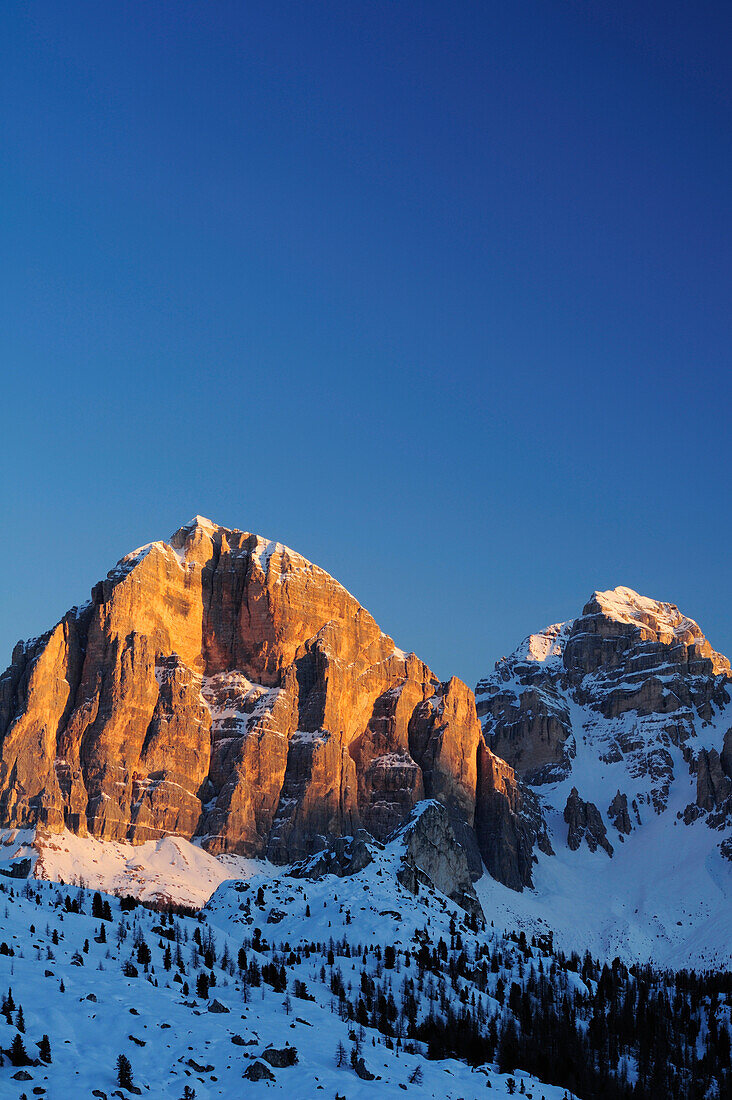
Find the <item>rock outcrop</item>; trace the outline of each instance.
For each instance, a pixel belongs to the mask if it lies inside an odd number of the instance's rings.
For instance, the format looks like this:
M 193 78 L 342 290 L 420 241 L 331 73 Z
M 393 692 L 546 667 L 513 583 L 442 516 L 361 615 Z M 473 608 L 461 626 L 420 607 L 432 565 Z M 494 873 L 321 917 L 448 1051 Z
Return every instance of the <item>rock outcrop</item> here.
M 275 1075 L 267 1065 L 260 1060 L 255 1060 L 249 1064 L 242 1075 L 244 1079 L 254 1082 L 267 1081 L 276 1081 Z
M 406 823 L 392 839 L 397 840 L 404 845 L 403 863 L 398 873 L 399 881 L 415 894 L 419 883 L 430 884 L 468 911 L 483 918 L 482 910 L 474 889 L 466 856 L 454 833 L 447 810 L 440 802 L 429 800 L 417 806 Z
M 392 832 L 424 797 L 440 800 L 468 854 L 474 878 L 483 871 L 474 831 L 480 730 L 472 692 L 457 678 L 441 684 L 421 660 L 398 649 L 358 601 L 328 574 L 285 546 L 196 517 L 166 542 L 155 542 L 122 559 L 81 608 L 74 608 L 45 636 L 16 646 L 11 666 L 0 679 L 0 825 L 61 830 L 138 843 L 171 834 L 197 839 L 210 852 L 265 856 L 277 862 L 305 859 L 337 837 L 354 835 L 363 828 L 380 840 Z
M 724 773 L 719 753 L 714 749 L 707 750 L 702 749 L 699 754 L 697 762 L 697 806 L 704 810 L 711 811 L 720 808 L 729 799 L 732 792 L 732 780 Z
M 707 812 L 706 819 L 711 828 L 720 829 L 732 824 L 732 777 L 729 773 L 729 760 L 724 749 L 721 755 L 714 748 L 701 750 L 694 762 L 697 776 L 696 801 L 694 805 L 687 806 L 685 813 L 686 820 L 693 820 L 696 814 Z M 730 730 L 725 738 L 725 751 L 728 745 Z
M 288 1045 L 283 1048 L 268 1047 L 262 1054 L 262 1058 L 275 1068 L 286 1068 L 296 1064 L 298 1060 L 297 1048 Z
M 305 860 L 293 864 L 290 872 L 293 877 L 317 880 L 328 874 L 333 874 L 341 878 L 356 874 L 370 864 L 373 858 L 369 849 L 368 835 L 363 829 L 357 836 L 337 837 L 324 849 Z
M 567 844 L 571 850 L 576 851 L 584 840 L 591 851 L 595 852 L 599 846 L 612 858 L 614 849 L 607 839 L 606 830 L 601 814 L 595 805 L 580 798 L 576 787 L 573 787 L 568 798 L 564 812 L 564 819 L 568 826 Z
M 532 884 L 532 870 L 535 846 L 547 854 L 553 854 L 550 841 L 537 799 L 527 786 L 517 780 L 512 768 L 481 744 L 478 759 L 478 785 L 476 825 L 479 846 L 487 869 L 492 877 L 518 891 Z
M 627 835 L 631 833 L 632 829 L 632 822 L 628 808 L 627 794 L 617 791 L 608 808 L 608 817 L 618 832 L 623 835 Z

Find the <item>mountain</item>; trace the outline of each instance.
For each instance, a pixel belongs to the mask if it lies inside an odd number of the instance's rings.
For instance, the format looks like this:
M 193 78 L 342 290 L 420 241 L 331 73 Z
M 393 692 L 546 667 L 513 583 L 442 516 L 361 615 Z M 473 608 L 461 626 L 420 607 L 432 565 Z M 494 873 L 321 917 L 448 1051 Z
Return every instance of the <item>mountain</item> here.
M 0 1095 L 141 1095 L 183 1100 L 223 1097 L 259 1089 L 297 1096 L 477 1096 L 629 1100 L 708 1100 L 729 1094 L 732 993 L 729 917 L 732 890 L 732 672 L 695 623 L 676 609 L 623 588 L 594 594 L 578 618 L 530 636 L 472 691 L 455 678 L 442 684 L 414 654 L 404 654 L 347 591 L 325 572 L 284 546 L 196 518 L 171 537 L 128 554 L 51 632 L 18 646 L 0 684 L 0 895 L 4 914 L 0 959 Z
M 489 887 L 492 904 L 498 906 L 506 922 L 539 928 L 551 925 L 563 940 L 604 954 L 651 958 L 672 965 L 729 965 L 730 951 L 726 931 L 732 892 L 732 678 L 729 661 L 714 650 L 697 624 L 672 605 L 643 597 L 627 588 L 594 593 L 578 618 L 531 635 L 476 686 L 477 708 L 486 742 L 537 795 L 554 856 L 537 852 L 533 891 L 519 899 Z
M 425 796 L 443 802 L 477 879 L 485 865 L 502 881 L 517 889 L 531 881 L 533 832 L 538 819 L 508 765 L 495 757 L 482 740 L 472 692 L 456 677 L 442 684 L 418 657 L 401 651 L 350 593 L 323 570 L 281 544 L 196 517 L 165 542 L 152 542 L 121 559 L 82 607 L 71 609 L 52 631 L 15 648 L 11 666 L 0 679 L 0 826 L 142 844 L 173 835 L 193 840 L 211 854 L 231 853 L 283 863 L 308 857 L 333 838 L 365 830 L 379 841 L 387 837 Z
M 440 852 L 439 888 L 508 931 L 552 932 L 567 951 L 583 946 L 603 958 L 652 959 L 663 965 L 728 966 L 731 952 L 725 930 L 732 893 L 732 677 L 729 662 L 712 648 L 698 625 L 672 605 L 648 599 L 626 588 L 594 594 L 578 618 L 532 635 L 477 686 L 477 697 L 456 677 L 441 684 L 421 659 L 400 650 L 352 595 L 326 572 L 279 543 L 195 518 L 165 542 L 154 542 L 121 559 L 82 607 L 71 609 L 53 631 L 16 647 L 11 666 L 0 679 L 0 830 L 16 874 L 29 864 L 35 874 L 165 902 L 201 906 L 220 883 L 243 872 L 252 858 L 287 865 L 323 855 L 319 871 L 342 874 L 351 857 L 346 838 L 386 842 L 427 798 L 443 806 L 457 862 L 444 858 L 445 830 L 440 823 L 414 865 L 424 872 L 432 845 Z M 460 861 L 464 856 L 472 886 L 467 889 Z

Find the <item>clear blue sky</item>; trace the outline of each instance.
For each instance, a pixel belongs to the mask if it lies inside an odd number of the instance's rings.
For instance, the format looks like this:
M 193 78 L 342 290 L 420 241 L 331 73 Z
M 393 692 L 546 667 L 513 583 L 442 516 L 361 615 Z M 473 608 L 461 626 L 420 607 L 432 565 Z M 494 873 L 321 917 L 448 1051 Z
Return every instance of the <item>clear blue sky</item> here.
M 170 533 L 194 513 L 282 540 L 324 566 L 352 590 L 401 645 L 417 651 L 443 677 L 456 673 L 471 684 L 529 631 L 577 613 L 593 589 L 625 584 L 677 604 L 700 621 L 717 648 L 732 650 L 730 451 L 731 376 L 732 14 L 729 4 L 582 0 L 479 2 L 92 2 L 33 1 L 0 5 L 2 116 L 0 343 L 3 369 L 0 665 L 16 640 L 51 626 L 125 551 Z

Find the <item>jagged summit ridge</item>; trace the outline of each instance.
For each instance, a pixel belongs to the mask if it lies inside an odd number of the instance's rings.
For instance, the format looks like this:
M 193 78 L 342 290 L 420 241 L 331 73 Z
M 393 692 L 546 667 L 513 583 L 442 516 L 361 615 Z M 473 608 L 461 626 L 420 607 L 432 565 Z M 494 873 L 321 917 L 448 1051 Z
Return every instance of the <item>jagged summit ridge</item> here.
M 531 877 L 528 869 L 517 877 L 497 848 L 510 841 L 521 799 L 509 768 L 498 791 L 484 779 L 478 792 L 478 758 L 491 759 L 483 744 L 472 692 L 456 677 L 441 684 L 419 657 L 400 651 L 355 598 L 326 572 L 283 544 L 195 517 L 165 542 L 152 542 L 125 556 L 92 591 L 90 603 L 71 611 L 47 635 L 15 650 L 11 666 L 0 679 L 0 826 L 68 829 L 80 835 L 139 843 L 173 834 L 195 839 L 213 853 L 228 851 L 282 861 L 305 858 L 333 838 L 363 829 L 383 839 L 426 797 L 443 802 L 469 855 L 474 876 L 483 870 L 473 827 L 479 822 L 483 856 L 493 868 L 507 868 L 519 886 Z
M 656 643 L 670 650 L 672 662 L 676 660 L 675 650 L 681 659 L 690 662 L 710 661 L 709 669 L 714 675 L 730 671 L 730 662 L 714 650 L 695 621 L 680 612 L 676 605 L 644 597 L 624 586 L 608 591 L 596 591 L 584 608 L 581 617 L 573 623 L 572 635 L 576 640 L 584 633 L 589 635 L 612 636 L 613 630 L 617 630 L 619 636 L 627 638 L 633 642 Z
M 497 662 L 497 668 L 504 662 L 512 665 L 526 661 L 545 662 L 561 658 L 568 639 L 583 634 L 596 634 L 608 629 L 611 624 L 638 630 L 637 639 L 644 641 L 656 641 L 664 645 L 680 645 L 690 649 L 695 646 L 700 656 L 710 659 L 715 674 L 730 670 L 730 662 L 726 657 L 713 649 L 696 621 L 683 614 L 676 605 L 645 597 L 624 585 L 614 589 L 594 592 L 585 606 L 580 617 L 550 626 L 526 637 L 513 653 Z M 602 626 L 592 622 L 602 619 Z
M 643 596 L 628 587 L 621 586 L 611 590 L 594 592 L 589 604 L 596 604 L 601 614 L 618 622 L 633 623 L 652 630 L 660 640 L 668 644 L 675 639 L 690 642 L 697 641 L 701 644 L 708 644 L 698 624 L 692 619 L 681 613 L 675 604 L 660 601 Z M 586 608 L 582 615 L 586 615 L 591 612 Z

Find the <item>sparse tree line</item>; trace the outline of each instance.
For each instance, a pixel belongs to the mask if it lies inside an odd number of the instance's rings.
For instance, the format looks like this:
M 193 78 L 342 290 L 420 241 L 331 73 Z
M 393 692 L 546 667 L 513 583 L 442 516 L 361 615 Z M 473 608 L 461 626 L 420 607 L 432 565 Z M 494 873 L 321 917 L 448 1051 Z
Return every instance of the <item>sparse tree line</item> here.
M 523 934 L 476 933 L 475 921 L 452 917 L 449 934 L 435 939 L 429 927 L 418 930 L 408 948 L 353 942 L 345 932 L 357 927 L 343 914 L 341 938 L 326 942 L 270 943 L 256 926 L 233 953 L 227 936 L 220 943 L 206 920 L 180 921 L 172 911 L 151 914 L 133 899 L 122 899 L 114 914 L 109 901 L 96 892 L 91 901 L 91 914 L 98 923 L 93 939 L 112 966 L 115 958 L 126 978 L 180 985 L 182 998 L 208 999 L 218 983 L 233 988 L 244 1003 L 267 986 L 281 998 L 282 1010 L 289 1016 L 295 1002 L 315 999 L 311 987 L 324 990 L 317 998 L 347 1023 L 350 1051 L 341 1040 L 334 1051 L 335 1064 L 369 1081 L 368 1046 L 382 1043 L 397 1053 L 421 1053 L 432 1059 L 459 1058 L 476 1067 L 495 1062 L 504 1074 L 520 1068 L 588 1100 L 709 1100 L 732 1095 L 730 1060 L 730 1018 L 732 1014 L 732 974 L 725 972 L 660 971 L 649 966 L 627 966 L 617 959 L 610 964 L 556 950 L 550 936 L 528 939 Z M 24 1012 L 8 989 L 0 1013 L 15 1035 L 3 1052 L 13 1065 L 35 1064 L 26 1051 Z M 87 909 L 89 897 L 81 888 L 75 896 L 58 891 L 52 903 L 60 923 Z M 114 1069 L 120 1087 L 136 1092 L 131 1059 L 122 1051 Z M 63 928 L 46 926 L 46 959 L 64 938 Z M 51 1062 L 51 1042 L 46 1034 L 37 1041 L 38 1061 Z M 83 966 L 92 948 L 88 939 L 70 962 Z M 40 906 L 43 898 L 27 883 L 23 895 Z M 0 953 L 14 954 L 14 946 L 1 943 Z M 418 1087 L 422 1073 L 415 1071 L 409 1083 Z M 262 909 L 265 895 L 260 890 L 255 904 Z

